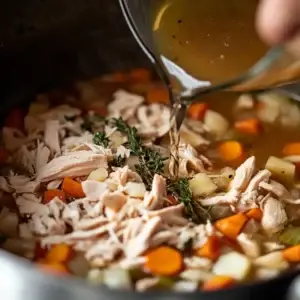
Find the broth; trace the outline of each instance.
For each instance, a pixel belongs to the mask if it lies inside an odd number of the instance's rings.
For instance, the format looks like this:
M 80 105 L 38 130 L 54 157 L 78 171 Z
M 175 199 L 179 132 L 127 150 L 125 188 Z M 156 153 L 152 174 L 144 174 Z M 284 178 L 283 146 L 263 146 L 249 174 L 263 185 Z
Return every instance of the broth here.
M 257 0 L 248 0 L 244 1 L 234 0 L 225 1 L 221 0 L 166 0 L 164 1 L 153 1 L 152 14 L 154 15 L 153 28 L 154 41 L 157 48 L 157 53 L 167 58 L 179 66 L 192 76 L 197 79 L 214 84 L 226 81 L 236 77 L 245 72 L 267 53 L 268 48 L 258 37 L 255 29 L 254 22 L 255 13 L 258 2 Z

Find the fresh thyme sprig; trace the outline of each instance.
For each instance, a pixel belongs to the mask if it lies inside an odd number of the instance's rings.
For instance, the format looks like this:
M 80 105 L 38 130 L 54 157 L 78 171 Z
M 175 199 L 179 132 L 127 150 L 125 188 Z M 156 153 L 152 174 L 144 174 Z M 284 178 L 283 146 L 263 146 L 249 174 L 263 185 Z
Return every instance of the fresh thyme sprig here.
M 138 136 L 136 127 L 131 127 L 126 124 L 122 118 L 114 118 L 112 121 L 112 125 L 116 127 L 118 131 L 126 135 L 128 139 L 127 145 L 130 150 L 132 155 L 137 156 L 139 160 L 139 164 L 135 165 L 136 171 L 142 178 L 148 189 L 150 188 L 155 174 L 163 174 L 164 162 L 167 158 L 162 157 L 159 152 L 143 145 L 142 144 L 142 139 Z
M 93 139 L 93 143 L 99 146 L 104 146 L 102 147 L 107 148 L 109 144 L 110 140 L 109 139 L 104 132 L 98 132 L 94 134 Z
M 193 199 L 191 190 L 189 186 L 189 182 L 187 178 L 180 178 L 175 181 L 173 181 L 169 183 L 167 188 L 169 193 L 173 194 L 177 198 L 179 202 L 184 204 L 186 211 L 187 215 L 191 218 L 191 220 L 197 223 L 207 222 L 205 221 L 210 218 L 209 211 L 202 207 L 200 203 Z

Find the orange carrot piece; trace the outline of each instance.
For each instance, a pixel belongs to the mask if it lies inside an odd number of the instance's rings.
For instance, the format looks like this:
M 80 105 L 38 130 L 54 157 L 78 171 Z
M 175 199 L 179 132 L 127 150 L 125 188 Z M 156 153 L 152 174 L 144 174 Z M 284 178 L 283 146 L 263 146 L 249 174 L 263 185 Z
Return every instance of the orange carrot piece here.
M 137 68 L 130 71 L 129 74 L 130 81 L 135 83 L 140 82 L 150 82 L 152 77 L 152 73 L 147 69 L 143 68 Z
M 25 129 L 24 128 L 24 112 L 20 109 L 14 109 L 9 115 L 6 119 L 5 126 L 15 128 L 21 130 Z
M 248 220 L 247 216 L 242 213 L 238 213 L 238 214 L 221 219 L 215 222 L 215 226 L 217 230 L 221 232 L 223 235 L 231 239 L 235 239 L 239 234 Z
M 38 268 L 39 268 L 48 273 L 55 275 L 60 275 L 58 276 L 65 275 L 69 275 L 70 273 L 68 269 L 64 264 L 60 263 L 50 262 L 41 261 L 37 263 Z
M 196 255 L 202 257 L 207 258 L 212 260 L 216 260 L 219 257 L 220 253 L 220 246 L 221 246 L 219 238 L 216 236 L 210 236 L 204 245 L 196 251 Z
M 56 263 L 64 263 L 68 261 L 71 258 L 72 254 L 72 249 L 69 245 L 63 244 L 57 244 L 59 245 L 54 245 L 48 252 L 45 257 L 45 258 L 47 262 Z
M 173 276 L 179 273 L 183 266 L 183 258 L 180 252 L 177 250 L 167 246 L 162 246 L 149 251 L 145 256 L 146 257 L 145 268 L 150 272 L 155 275 L 160 276 Z
M 62 188 L 63 191 L 67 194 L 75 198 L 81 198 L 85 197 L 85 195 L 82 188 L 81 183 L 78 182 L 69 177 L 65 177 L 63 181 Z
M 204 282 L 204 283 L 202 286 L 202 290 L 205 291 L 211 291 L 218 290 L 230 287 L 234 284 L 234 279 L 228 276 L 214 276 L 214 277 Z
M 258 119 L 252 118 L 250 119 L 249 119 L 238 121 L 234 124 L 234 127 L 237 131 L 248 134 L 257 135 L 261 130 L 261 124 Z
M 226 141 L 219 145 L 218 150 L 219 153 L 222 159 L 226 161 L 233 161 L 238 160 L 243 158 L 244 154 L 244 150 L 242 144 L 236 141 Z
M 252 208 L 254 209 L 250 209 L 246 214 L 246 215 L 248 218 L 253 219 L 259 222 L 262 220 L 263 214 L 260 208 Z
M 187 112 L 189 118 L 190 117 L 192 119 L 202 121 L 204 117 L 207 110 L 208 110 L 208 106 L 207 103 L 197 103 L 190 105 Z
M 286 249 L 282 250 L 282 254 L 285 260 L 287 260 L 289 262 L 295 263 L 299 263 L 300 261 L 300 245 L 295 245 L 297 246 L 293 246 Z
M 147 103 L 150 104 L 155 103 L 168 104 L 169 102 L 170 96 L 169 98 L 169 93 L 168 89 L 163 86 L 156 86 L 148 90 L 146 95 Z
M 66 196 L 64 191 L 56 189 L 51 189 L 53 190 L 47 190 L 44 194 L 43 203 L 45 204 L 50 202 L 53 198 L 58 197 L 61 201 L 65 202 L 66 200 Z
M 284 146 L 283 150 L 282 151 L 283 155 L 285 156 L 300 155 L 300 142 L 296 142 L 294 143 L 290 143 Z

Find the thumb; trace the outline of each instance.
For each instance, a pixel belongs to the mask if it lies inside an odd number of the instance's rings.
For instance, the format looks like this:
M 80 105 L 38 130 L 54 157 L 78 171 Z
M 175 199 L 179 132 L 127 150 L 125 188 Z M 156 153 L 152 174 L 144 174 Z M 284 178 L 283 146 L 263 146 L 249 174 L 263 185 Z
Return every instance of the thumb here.
M 300 27 L 300 0 L 261 0 L 260 4 L 258 8 L 256 24 L 257 26 L 258 32 L 262 39 L 270 45 L 274 45 L 282 43 L 294 38 L 297 33 L 299 33 Z

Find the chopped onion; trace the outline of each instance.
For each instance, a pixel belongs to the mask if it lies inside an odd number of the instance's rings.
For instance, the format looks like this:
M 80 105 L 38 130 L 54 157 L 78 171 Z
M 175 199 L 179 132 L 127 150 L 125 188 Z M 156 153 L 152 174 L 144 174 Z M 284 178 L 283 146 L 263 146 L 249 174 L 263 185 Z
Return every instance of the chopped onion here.
M 144 183 L 142 183 L 128 182 L 125 187 L 125 193 L 127 193 L 130 197 L 139 198 L 143 198 L 145 194 L 146 190 Z
M 197 197 L 210 195 L 216 191 L 218 187 L 215 184 L 210 178 L 207 174 L 203 173 L 198 173 L 200 174 L 196 174 L 193 179 L 189 180 L 189 186 L 192 192 L 193 196 L 193 197 Z
M 259 257 L 254 260 L 254 264 L 259 267 L 276 269 L 279 270 L 284 270 L 288 268 L 289 266 L 288 262 L 285 261 L 282 255 L 281 251 L 276 251 Z
M 272 156 L 270 156 L 266 164 L 265 168 L 271 172 L 274 178 L 283 183 L 288 185 L 292 185 L 294 181 L 295 174 L 296 168 L 294 164 L 288 161 Z
M 229 128 L 229 122 L 220 114 L 214 111 L 210 110 L 208 110 L 205 115 L 204 119 L 204 123 L 208 128 L 211 133 L 217 135 L 222 135 L 226 133 L 226 132 Z
M 247 278 L 250 273 L 251 269 L 251 262 L 249 258 L 244 255 L 241 254 L 236 252 L 232 252 L 224 254 L 217 260 L 217 261 L 213 267 L 213 271 L 216 275 L 220 275 L 229 276 L 237 280 L 243 280 Z
M 108 171 L 104 168 L 100 167 L 102 168 L 99 168 L 95 170 L 90 173 L 87 179 L 89 180 L 93 180 L 101 182 L 105 181 L 105 180 L 108 176 Z
M 209 141 L 207 140 L 199 134 L 194 132 L 183 125 L 180 130 L 180 136 L 181 140 L 195 148 L 199 147 L 203 145 L 208 145 L 209 143 Z
M 130 275 L 128 270 L 121 269 L 115 268 L 110 268 L 112 269 L 107 269 L 103 271 L 103 282 L 109 287 L 115 289 L 130 289 L 132 284 L 131 281 Z

